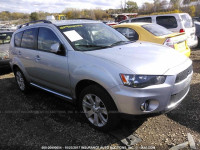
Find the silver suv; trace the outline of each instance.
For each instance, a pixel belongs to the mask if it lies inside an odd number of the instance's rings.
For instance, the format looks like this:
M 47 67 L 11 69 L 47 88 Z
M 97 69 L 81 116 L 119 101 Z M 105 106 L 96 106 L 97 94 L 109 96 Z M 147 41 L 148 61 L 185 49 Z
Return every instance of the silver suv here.
M 98 21 L 84 20 L 68 20 L 66 21 L 59 21 L 51 22 L 45 21 L 35 24 L 27 23 L 15 32 L 11 40 L 10 51 L 10 55 L 11 59 L 10 64 L 13 71 L 20 90 L 26 93 L 30 86 L 33 86 L 57 95 L 77 104 L 83 113 L 82 114 L 89 123 L 94 127 L 101 130 L 107 130 L 115 127 L 120 119 L 119 118 L 124 117 L 133 118 L 133 115 L 137 115 L 156 114 L 168 111 L 176 107 L 185 97 L 189 91 L 192 74 L 192 62 L 190 59 L 168 47 L 155 44 L 137 41 L 131 42 L 114 29 Z

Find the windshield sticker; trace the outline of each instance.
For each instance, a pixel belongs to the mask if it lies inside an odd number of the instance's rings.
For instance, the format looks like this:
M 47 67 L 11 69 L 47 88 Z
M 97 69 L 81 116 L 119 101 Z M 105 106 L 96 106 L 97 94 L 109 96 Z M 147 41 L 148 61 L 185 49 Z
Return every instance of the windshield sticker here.
M 66 28 L 70 28 L 83 27 L 83 25 L 71 25 L 69 26 L 63 26 L 59 28 L 62 30 Z
M 78 41 L 78 40 L 82 40 L 83 38 L 74 30 L 69 31 L 63 32 L 69 39 L 71 42 Z

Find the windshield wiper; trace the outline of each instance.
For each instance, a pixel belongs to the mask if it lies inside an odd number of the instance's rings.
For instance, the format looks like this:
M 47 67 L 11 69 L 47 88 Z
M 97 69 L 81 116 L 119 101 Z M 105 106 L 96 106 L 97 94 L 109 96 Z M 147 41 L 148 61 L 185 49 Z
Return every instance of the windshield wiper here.
M 115 46 L 120 44 L 124 44 L 132 42 L 133 41 L 118 41 L 114 43 L 108 46 L 111 46 L 109 47 Z
M 88 45 L 84 44 L 86 45 L 82 44 L 84 45 L 80 44 L 82 45 L 75 45 L 78 46 L 91 47 L 104 48 L 108 48 L 109 46 L 100 45 L 96 45 L 90 44 L 92 45 Z

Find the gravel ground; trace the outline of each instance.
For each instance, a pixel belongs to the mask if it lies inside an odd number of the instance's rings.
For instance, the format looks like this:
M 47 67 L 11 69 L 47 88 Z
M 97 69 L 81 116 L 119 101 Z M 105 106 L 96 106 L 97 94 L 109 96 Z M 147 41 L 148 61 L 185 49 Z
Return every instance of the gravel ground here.
M 19 91 L 14 79 L 13 73 L 9 73 L 9 70 L 1 72 L 0 79 L 0 149 L 25 149 L 23 150 L 32 149 L 45 149 L 47 145 L 50 150 L 54 146 L 58 149 L 67 146 L 113 146 L 110 148 L 118 148 L 114 146 L 124 146 L 124 144 L 119 141 L 132 133 L 142 139 L 142 141 L 130 148 L 133 149 L 155 149 L 162 150 L 169 149 L 174 146 L 188 141 L 187 137 L 187 133 L 189 133 L 193 136 L 197 149 L 200 149 L 200 90 L 200 50 L 194 50 L 191 56 L 193 63 L 194 73 L 191 85 L 191 89 L 188 95 L 178 108 L 166 114 L 146 119 L 131 121 L 123 120 L 119 129 L 117 132 L 124 136 L 116 138 L 112 133 L 105 133 L 97 131 L 92 128 L 86 123 L 82 119 L 78 113 L 74 109 L 73 105 L 65 102 L 65 101 L 45 92 L 35 89 L 30 94 L 25 95 Z M 77 149 L 80 147 L 75 147 L 73 148 Z M 190 149 L 189 147 L 184 149 Z

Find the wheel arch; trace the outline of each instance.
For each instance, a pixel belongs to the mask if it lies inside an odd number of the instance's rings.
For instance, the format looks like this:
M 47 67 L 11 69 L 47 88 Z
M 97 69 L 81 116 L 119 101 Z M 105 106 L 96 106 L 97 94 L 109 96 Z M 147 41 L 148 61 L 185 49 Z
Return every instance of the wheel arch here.
M 106 89 L 107 88 L 105 88 L 100 84 L 94 81 L 87 79 L 86 79 L 79 81 L 76 85 L 75 89 L 76 103 L 77 105 L 79 102 L 79 97 L 82 91 L 87 87 L 91 85 L 96 85 L 103 89 L 110 97 L 112 100 L 117 110 L 118 110 L 117 107 L 117 106 L 113 98 Z

